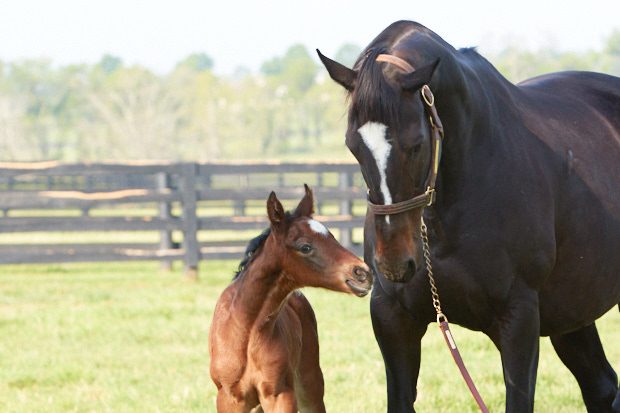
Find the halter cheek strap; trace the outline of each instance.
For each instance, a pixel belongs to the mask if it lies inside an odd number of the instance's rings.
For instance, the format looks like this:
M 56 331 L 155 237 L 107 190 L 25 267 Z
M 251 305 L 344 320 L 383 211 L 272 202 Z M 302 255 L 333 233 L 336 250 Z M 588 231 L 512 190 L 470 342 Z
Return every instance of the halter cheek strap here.
M 434 96 L 428 85 L 424 85 L 420 92 L 426 113 L 429 119 L 432 135 L 432 142 L 431 163 L 426 181 L 426 191 L 422 194 L 416 196 L 410 199 L 397 203 L 386 205 L 375 204 L 368 200 L 368 207 L 370 211 L 376 215 L 390 215 L 402 213 L 410 210 L 432 205 L 435 200 L 435 185 L 438 173 L 444 134 L 443 127 L 434 104 Z M 409 73 L 415 70 L 412 65 L 403 59 L 393 55 L 383 54 L 379 54 L 375 60 L 379 62 L 385 62 L 393 64 L 402 70 Z

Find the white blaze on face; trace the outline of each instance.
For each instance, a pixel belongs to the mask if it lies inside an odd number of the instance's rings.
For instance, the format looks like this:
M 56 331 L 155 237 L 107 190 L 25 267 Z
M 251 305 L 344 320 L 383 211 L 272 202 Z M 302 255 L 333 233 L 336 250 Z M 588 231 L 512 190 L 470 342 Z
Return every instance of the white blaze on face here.
M 309 226 L 313 232 L 326 236 L 330 233 L 329 232 L 328 229 L 322 224 L 316 220 L 310 219 L 308 222 Z
M 392 198 L 387 183 L 387 162 L 391 150 L 391 146 L 387 141 L 386 132 L 388 127 L 383 124 L 375 122 L 368 122 L 358 129 L 363 141 L 369 149 L 375 159 L 380 176 L 380 190 L 386 205 L 392 204 Z M 390 223 L 389 215 L 386 215 L 386 223 Z

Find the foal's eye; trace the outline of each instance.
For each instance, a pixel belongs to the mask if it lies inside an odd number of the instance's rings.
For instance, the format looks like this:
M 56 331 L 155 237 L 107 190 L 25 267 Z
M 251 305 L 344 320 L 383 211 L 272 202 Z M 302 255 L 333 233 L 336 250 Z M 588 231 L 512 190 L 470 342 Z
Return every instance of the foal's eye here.
M 313 248 L 312 247 L 310 244 L 304 244 L 299 247 L 299 251 L 303 254 L 307 254 L 311 253 Z

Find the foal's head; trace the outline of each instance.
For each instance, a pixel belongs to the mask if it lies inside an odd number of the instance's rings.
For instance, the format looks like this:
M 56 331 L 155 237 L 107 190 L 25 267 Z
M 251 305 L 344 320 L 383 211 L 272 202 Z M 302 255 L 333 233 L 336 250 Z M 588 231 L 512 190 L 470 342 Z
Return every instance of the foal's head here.
M 306 286 L 320 287 L 342 292 L 352 293 L 358 296 L 366 296 L 372 285 L 372 275 L 368 266 L 356 256 L 341 245 L 324 225 L 313 219 L 313 192 L 305 185 L 305 195 L 293 213 L 286 212 L 273 191 L 267 201 L 267 209 L 270 222 L 270 235 L 262 251 L 287 280 L 295 289 Z

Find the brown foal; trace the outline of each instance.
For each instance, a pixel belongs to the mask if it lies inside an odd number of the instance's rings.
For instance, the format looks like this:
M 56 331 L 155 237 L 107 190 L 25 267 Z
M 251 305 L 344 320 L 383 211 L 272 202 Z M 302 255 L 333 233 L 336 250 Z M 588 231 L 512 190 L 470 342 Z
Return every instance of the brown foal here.
M 218 389 L 217 408 L 218 413 L 275 412 L 282 413 L 309 412 L 313 413 L 326 412 L 323 401 L 324 387 L 323 375 L 319 365 L 319 347 L 316 320 L 310 304 L 298 289 L 307 286 L 317 287 L 364 296 L 370 291 L 373 276 L 365 263 L 339 244 L 330 232 L 321 224 L 313 219 L 313 196 L 309 188 L 305 186 L 306 193 L 293 213 L 285 212 L 273 191 L 266 204 L 271 227 L 251 242 L 234 280 L 224 291 L 217 302 L 209 334 L 210 374 Z

